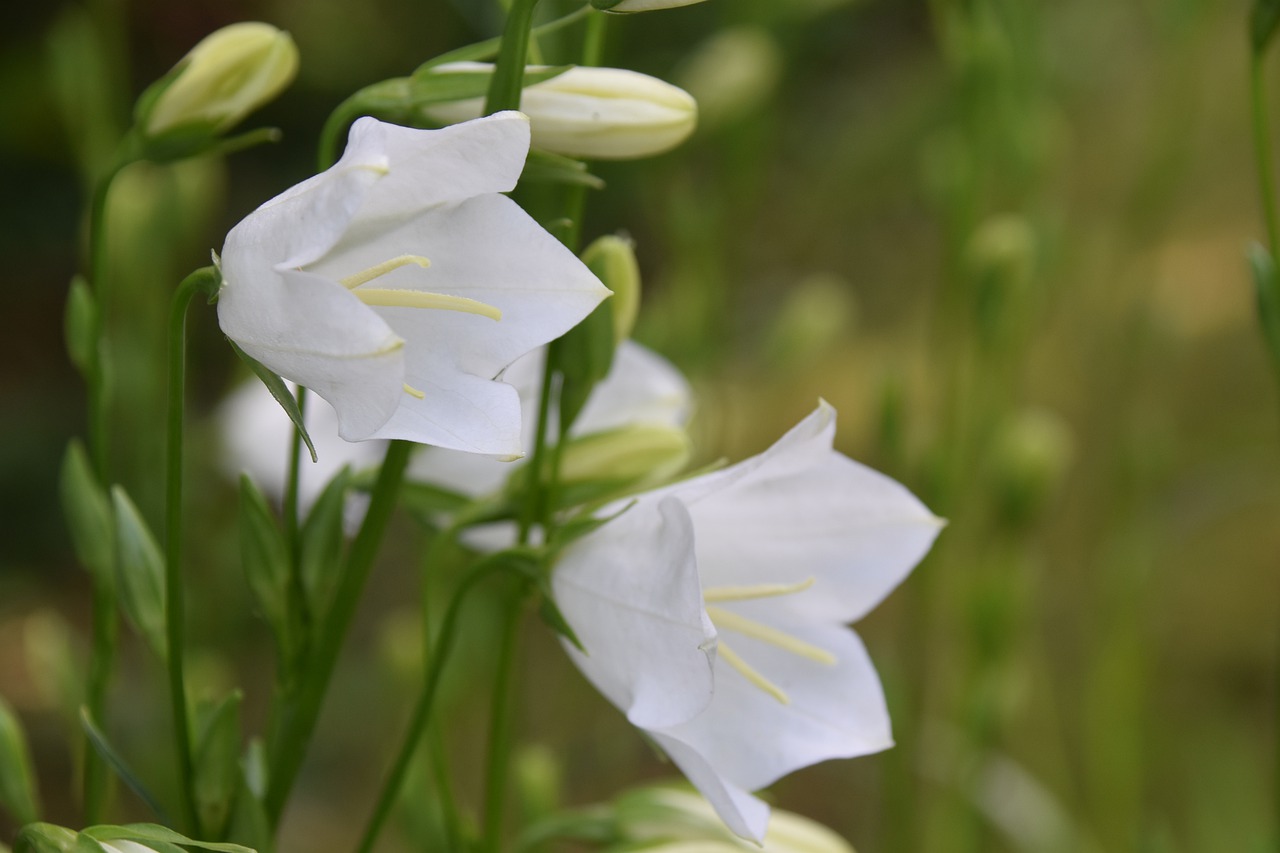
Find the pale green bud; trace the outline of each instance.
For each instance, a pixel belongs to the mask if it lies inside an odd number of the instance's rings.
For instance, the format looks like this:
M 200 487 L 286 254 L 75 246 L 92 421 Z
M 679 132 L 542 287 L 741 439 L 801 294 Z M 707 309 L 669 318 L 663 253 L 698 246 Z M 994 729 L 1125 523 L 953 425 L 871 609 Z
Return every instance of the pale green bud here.
M 263 22 L 242 22 L 223 27 L 206 37 L 191 50 L 166 78 L 154 85 L 139 101 L 138 124 L 146 136 L 156 136 L 184 126 L 205 126 L 211 135 L 224 132 L 279 94 L 296 76 L 299 52 L 289 34 Z
M 713 127 L 745 117 L 768 101 L 776 90 L 783 71 L 784 59 L 775 37 L 764 27 L 743 25 L 719 31 L 698 46 L 685 62 L 679 75 L 680 84 L 697 100 L 701 120 L 705 127 Z
M 1058 491 L 1064 479 L 1073 455 L 1073 442 L 1070 430 L 1060 416 L 1047 410 L 1034 409 L 1020 412 L 1011 418 L 999 434 L 995 449 L 995 471 L 998 494 L 1005 517 L 1010 523 L 1019 524 L 1032 520 Z
M 581 258 L 588 267 L 613 294 L 609 301 L 612 317 L 615 343 L 628 339 L 633 329 L 639 308 L 641 292 L 640 273 L 634 250 L 634 244 L 629 238 L 615 235 L 606 235 L 595 240 L 583 253 Z
M 858 308 L 852 285 L 843 277 L 830 273 L 816 273 L 805 278 L 791 288 L 768 336 L 765 351 L 768 364 L 780 369 L 795 368 L 816 361 L 842 339 L 848 336 L 857 318 Z
M 660 10 L 692 5 L 703 0 L 592 0 L 592 6 L 601 10 L 613 13 L 631 13 Z
M 679 472 L 688 463 L 692 450 L 691 442 L 684 430 L 661 424 L 634 424 L 570 439 L 563 447 L 559 471 L 561 483 L 566 486 L 595 483 L 615 483 L 637 488 L 660 483 Z
M 693 97 L 680 88 L 653 77 L 625 69 L 593 67 L 575 67 L 547 80 L 524 88 L 519 109 L 531 119 L 532 147 L 567 156 L 594 159 L 632 159 L 660 154 L 677 146 L 693 132 L 697 122 L 697 105 Z M 432 121 L 450 124 L 481 117 L 484 107 L 484 98 L 472 98 L 428 104 L 422 111 Z M 485 63 L 461 62 L 444 64 L 432 70 L 433 75 L 492 69 Z

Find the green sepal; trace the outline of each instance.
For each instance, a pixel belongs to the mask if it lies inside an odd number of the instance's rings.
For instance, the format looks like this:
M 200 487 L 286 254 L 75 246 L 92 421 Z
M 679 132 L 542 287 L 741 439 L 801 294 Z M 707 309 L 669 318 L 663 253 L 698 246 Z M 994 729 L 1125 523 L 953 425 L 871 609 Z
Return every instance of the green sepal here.
M 283 136 L 278 128 L 259 128 L 228 137 L 223 134 L 217 122 L 207 121 L 182 124 L 154 136 L 133 135 L 128 142 L 129 150 L 135 152 L 136 158 L 159 164 L 171 163 L 200 156 L 227 155 L 262 144 L 278 142 Z
M 590 172 L 586 163 L 569 157 L 538 149 L 531 149 L 520 179 L 522 183 L 534 182 L 551 183 L 585 187 L 599 191 L 605 187 L 605 181 Z
M 1259 323 L 1273 368 L 1280 374 L 1280 284 L 1274 259 L 1264 247 L 1255 243 L 1248 248 L 1248 256 L 1255 284 L 1255 296 Z
M 77 833 L 72 830 L 49 823 L 30 823 L 22 827 L 14 841 L 13 853 L 74 853 L 76 844 Z
M 262 741 L 256 738 L 251 740 L 240 763 L 241 793 L 235 798 L 235 809 L 229 835 L 244 840 L 260 853 L 273 853 L 275 846 L 272 829 L 263 802 L 267 786 L 267 762 Z
M 221 702 L 206 709 L 198 717 L 195 751 L 195 775 L 193 789 L 195 804 L 203 831 L 214 837 L 224 837 L 241 784 L 241 771 L 239 761 L 241 738 L 240 710 L 243 694 L 238 690 L 233 690 Z
M 412 105 L 419 107 L 436 103 L 484 97 L 489 89 L 493 74 L 491 70 L 459 70 L 439 71 L 435 65 L 426 65 L 416 70 L 410 77 L 409 96 Z M 555 78 L 571 69 L 573 64 L 533 69 L 526 68 L 521 79 L 521 89 Z
M 580 651 L 586 653 L 585 648 L 554 600 L 549 579 L 544 576 L 539 578 L 537 585 L 541 594 L 539 606 L 539 614 L 541 618 L 551 629 L 564 638 Z
M 334 587 L 338 579 L 344 556 L 344 514 L 347 495 L 352 478 L 349 467 L 344 467 L 329 483 L 313 505 L 303 525 L 299 543 L 299 561 L 302 583 L 310 613 L 321 614 L 327 612 Z
M 1260 57 L 1266 50 L 1280 23 L 1280 0 L 1255 0 L 1250 17 L 1250 37 L 1252 49 L 1256 57 Z
M 314 445 L 306 429 L 301 411 L 294 396 L 280 377 L 245 352 L 229 337 L 228 342 L 234 351 L 263 383 L 294 424 L 308 448 L 313 462 L 319 461 Z
M 577 540 L 593 532 L 628 511 L 635 503 L 634 499 L 615 512 L 602 516 L 589 513 L 583 513 L 566 521 L 556 529 L 553 537 L 546 546 L 549 556 L 549 562 L 553 563 L 555 558 L 563 549 Z
M 591 0 L 591 6 L 596 9 L 603 11 L 609 11 L 618 5 L 623 0 Z
M 122 609 L 151 650 L 163 661 L 167 655 L 165 589 L 166 585 L 164 559 L 155 539 L 146 523 L 122 486 L 117 485 L 112 488 L 112 501 L 116 524 L 116 577 Z
M 115 528 L 110 501 L 94 475 L 87 453 L 79 440 L 73 440 L 68 446 L 63 462 L 60 478 L 60 491 L 63 510 L 77 557 L 98 584 L 110 590 L 115 584 L 114 568 L 115 556 Z
M 7 703 L 0 696 L 0 806 L 10 814 L 18 825 L 33 823 L 38 819 L 39 812 L 38 791 L 26 735 L 19 720 Z
M 257 603 L 275 638 L 284 678 L 288 680 L 297 662 L 303 639 L 300 625 L 296 624 L 295 609 L 290 606 L 290 562 L 287 544 L 265 496 L 246 474 L 240 478 L 239 525 L 241 557 L 246 579 Z
M 81 833 L 100 841 L 127 840 L 150 846 L 157 844 L 166 844 L 184 847 L 193 847 L 225 853 L 257 853 L 251 848 L 232 843 L 210 842 L 192 839 L 164 826 L 148 823 L 136 823 L 117 826 L 97 826 L 86 829 Z
M 99 313 L 95 299 L 84 277 L 76 274 L 72 280 L 68 294 L 64 318 L 64 335 L 69 359 L 83 377 L 90 378 L 97 361 L 97 331 L 99 324 Z
M 134 118 L 135 126 L 139 128 L 146 127 L 155 105 L 167 89 L 172 86 L 190 65 L 190 57 L 185 57 L 165 74 L 149 85 L 141 94 L 135 103 L 134 110 Z
M 132 790 L 151 810 L 160 820 L 166 823 L 171 822 L 166 812 L 155 797 L 112 746 L 92 719 L 88 707 L 82 706 L 80 710 L 80 724 L 91 746 L 114 771 L 124 784 Z

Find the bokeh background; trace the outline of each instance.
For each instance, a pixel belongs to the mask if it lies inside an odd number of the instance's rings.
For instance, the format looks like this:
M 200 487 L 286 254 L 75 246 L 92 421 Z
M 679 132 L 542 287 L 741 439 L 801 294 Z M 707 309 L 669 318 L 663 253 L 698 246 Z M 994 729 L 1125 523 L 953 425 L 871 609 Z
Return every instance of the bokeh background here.
M 624 229 L 636 239 L 646 286 L 638 337 L 684 368 L 700 393 L 694 429 L 702 460 L 756 453 L 825 397 L 840 410 L 840 448 L 903 481 L 950 522 L 927 561 L 859 628 L 886 683 L 899 746 L 885 754 L 802 770 L 773 789 L 778 804 L 824 821 L 865 851 L 1241 851 L 1271 849 L 1276 835 L 1277 614 L 1280 610 L 1280 431 L 1277 387 L 1256 332 L 1244 248 L 1262 234 L 1248 132 L 1246 4 L 1240 0 L 1080 0 L 1052 5 L 1023 0 L 714 0 L 684 9 L 611 21 L 605 60 L 684 85 L 703 105 L 700 131 L 682 149 L 652 160 L 598 166 L 609 187 L 589 200 L 586 237 Z M 88 589 L 60 522 L 56 476 L 67 439 L 83 432 L 82 390 L 61 346 L 62 300 L 77 268 L 87 180 L 110 158 L 135 96 L 211 29 L 239 19 L 262 19 L 292 31 L 303 57 L 298 83 L 248 124 L 281 126 L 283 142 L 222 160 L 130 168 L 111 199 L 116 472 L 151 519 L 160 518 L 162 337 L 168 293 L 245 212 L 313 171 L 315 138 L 327 112 L 359 86 L 408 72 L 430 56 L 497 32 L 497 8 L 480 0 L 89 1 L 9 4 L 0 44 L 0 572 L 0 692 L 20 711 L 35 747 L 48 820 L 75 824 L 67 734 L 87 639 Z M 377 569 L 286 827 L 285 846 L 337 851 L 352 846 L 399 733 L 419 660 L 415 600 L 420 527 L 403 517 Z M 236 567 L 234 488 L 219 474 L 215 406 L 240 377 L 211 312 L 193 308 L 191 487 L 192 654 L 196 691 L 245 685 L 247 729 L 260 732 L 271 681 L 271 643 Z M 518 803 L 528 814 L 606 799 L 638 781 L 672 775 L 621 717 L 583 683 L 542 626 L 531 622 L 522 654 Z M 440 727 L 466 808 L 477 806 L 492 612 L 477 607 Z M 157 666 L 127 640 L 107 728 L 148 778 L 165 779 L 167 724 Z M 406 810 L 394 844 L 436 850 L 430 811 Z M 121 791 L 116 816 L 144 820 L 142 806 Z M 571 57 L 569 41 L 543 45 L 550 62 Z

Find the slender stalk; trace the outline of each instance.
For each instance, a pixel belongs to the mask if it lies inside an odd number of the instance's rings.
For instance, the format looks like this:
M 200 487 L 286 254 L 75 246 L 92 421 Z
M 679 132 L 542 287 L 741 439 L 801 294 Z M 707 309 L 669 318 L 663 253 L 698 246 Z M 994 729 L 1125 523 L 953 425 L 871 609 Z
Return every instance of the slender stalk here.
M 370 853 L 385 822 L 400 793 L 410 764 L 422 735 L 430 721 L 443 670 L 456 639 L 458 617 L 467 595 L 483 578 L 507 567 L 505 553 L 498 553 L 481 560 L 474 566 L 455 592 L 442 623 L 437 643 L 429 660 L 422 690 L 412 713 L 407 733 L 364 830 L 358 849 L 359 853 Z
M 523 610 L 523 596 L 516 596 L 510 604 L 500 643 L 500 655 L 493 689 L 485 793 L 484 832 L 481 850 L 485 853 L 498 853 L 501 845 L 506 791 L 508 786 L 508 771 L 512 749 L 513 719 L 512 695 Z
M 286 538 L 292 565 L 292 570 L 295 575 L 300 571 L 300 547 L 298 497 L 302 448 L 303 444 L 301 431 L 295 427 L 292 432 L 286 484 L 282 508 L 284 519 Z M 307 388 L 299 386 L 297 392 L 297 406 L 305 424 L 307 400 Z
M 1269 250 L 1273 259 L 1280 259 L 1280 225 L 1278 221 L 1272 153 L 1264 87 L 1263 58 L 1254 52 L 1251 61 L 1250 72 L 1254 150 L 1259 179 L 1259 185 Z
M 519 109 L 522 89 L 523 75 L 529 44 L 533 13 L 538 0 L 514 0 L 509 11 L 485 104 L 485 115 L 505 110 Z
M 306 753 L 340 651 L 395 505 L 412 446 L 410 442 L 395 440 L 389 446 L 372 493 L 370 504 L 361 527 L 351 547 L 328 612 L 324 615 L 314 650 L 297 693 L 284 698 L 280 715 L 279 738 L 271 747 L 270 776 L 264 805 L 271 825 L 277 825 Z
M 200 292 L 213 292 L 221 276 L 212 266 L 191 273 L 179 286 L 172 299 L 169 330 L 166 477 L 165 602 L 169 690 L 179 778 L 180 809 L 187 824 L 197 837 L 202 837 L 194 795 L 194 776 L 184 671 L 185 634 L 182 559 L 183 446 L 186 342 L 185 323 L 187 310 L 193 297 Z

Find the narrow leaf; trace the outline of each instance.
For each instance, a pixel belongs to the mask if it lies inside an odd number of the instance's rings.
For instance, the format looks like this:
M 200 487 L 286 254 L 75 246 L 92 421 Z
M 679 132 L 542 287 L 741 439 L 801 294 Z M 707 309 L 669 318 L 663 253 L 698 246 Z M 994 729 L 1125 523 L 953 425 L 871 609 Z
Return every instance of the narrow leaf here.
M 1254 279 L 1256 304 L 1259 322 L 1265 343 L 1274 369 L 1280 374 L 1280 281 L 1274 260 L 1265 248 L 1256 243 L 1249 246 L 1248 255 Z
M 344 533 L 343 525 L 347 494 L 352 479 L 349 468 L 344 467 L 329 483 L 314 504 L 303 526 L 299 544 L 301 579 L 307 607 L 312 615 L 325 613 L 342 564 Z
M 217 851 L 221 853 L 257 853 L 251 848 L 231 843 L 208 842 L 192 839 L 161 825 L 146 823 L 136 823 L 117 826 L 97 826 L 84 830 L 84 833 L 100 841 L 129 840 L 144 844 L 158 842 Z
M 167 653 L 164 559 L 154 537 L 143 518 L 122 487 L 118 485 L 111 490 L 116 523 L 117 559 L 117 579 L 122 607 L 126 615 L 155 654 L 163 660 Z
M 114 771 L 124 784 L 132 790 L 162 822 L 169 823 L 170 819 L 164 809 L 123 759 L 111 746 L 104 735 L 93 722 L 87 707 L 82 707 L 80 713 L 80 724 L 93 748 Z
M 240 482 L 239 527 L 242 563 L 249 586 L 262 613 L 275 637 L 285 672 L 290 670 L 302 640 L 293 630 L 289 597 L 289 557 L 284 537 L 263 494 L 247 475 L 242 475 Z
M 32 823 L 23 827 L 16 837 L 14 844 L 14 853 L 74 853 L 77 833 L 69 829 L 47 823 Z
M 64 318 L 64 335 L 70 360 L 85 378 L 89 377 L 96 362 L 98 317 L 98 310 L 94 297 L 83 276 L 78 275 L 73 278 L 68 294 Z
M 228 342 L 235 352 L 264 384 L 294 424 L 308 448 L 313 462 L 318 460 L 314 445 L 306 429 L 302 414 L 295 398 L 279 375 L 271 371 L 242 350 L 236 343 L 228 338 Z
M 63 462 L 60 480 L 61 499 L 73 546 L 78 558 L 99 584 L 105 584 L 108 589 L 114 585 L 115 532 L 111 506 L 105 492 L 97 481 L 83 445 L 74 439 L 68 446 Z
M 520 177 L 521 183 L 532 182 L 558 183 L 575 186 L 582 186 L 599 191 L 605 187 L 605 182 L 600 178 L 589 171 L 586 163 L 572 158 L 539 149 L 532 149 L 529 153 L 525 168 Z
M 37 790 L 31 757 L 25 733 L 16 715 L 4 700 L 0 697 L 0 806 L 7 810 L 18 825 L 33 823 L 38 819 L 39 810 Z
M 239 760 L 241 737 L 240 711 L 242 694 L 236 689 L 204 715 L 196 738 L 194 795 L 201 826 L 205 832 L 214 837 L 223 837 L 241 784 Z
M 1280 24 L 1280 0 L 1255 0 L 1250 18 L 1250 29 L 1251 45 L 1255 55 L 1260 57 L 1267 49 L 1271 40 Z

